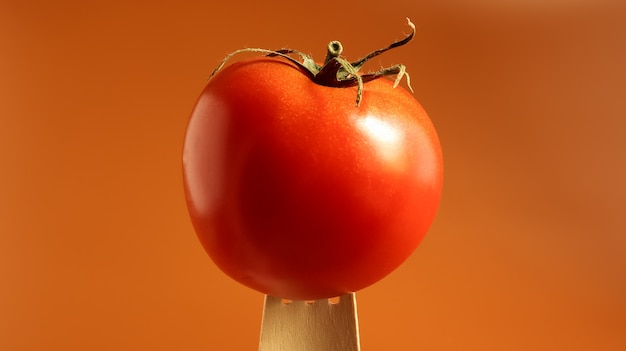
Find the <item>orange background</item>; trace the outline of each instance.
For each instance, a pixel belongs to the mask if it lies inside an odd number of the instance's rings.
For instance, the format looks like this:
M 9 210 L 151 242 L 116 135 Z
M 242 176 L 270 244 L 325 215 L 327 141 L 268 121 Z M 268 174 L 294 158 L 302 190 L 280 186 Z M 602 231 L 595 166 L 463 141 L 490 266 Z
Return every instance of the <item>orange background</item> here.
M 438 128 L 446 159 L 445 191 L 439 215 L 424 243 L 404 265 L 386 279 L 358 293 L 362 350 L 626 350 L 626 229 L 623 206 L 626 195 L 626 11 L 623 2 L 580 0 L 521 1 L 454 1 L 438 6 L 436 1 L 392 0 L 381 2 L 318 2 L 314 4 L 282 1 L 41 1 L 1 0 L 0 15 L 0 350 L 256 350 L 263 296 L 226 278 L 210 261 L 197 240 L 188 219 L 181 188 L 181 146 L 188 115 L 209 73 L 226 53 L 242 47 L 296 48 L 322 59 L 327 41 L 342 39 L 347 57 L 354 59 L 407 33 L 405 15 L 417 23 L 417 37 L 410 45 L 382 57 L 369 68 L 401 62 L 408 66 L 415 92 Z

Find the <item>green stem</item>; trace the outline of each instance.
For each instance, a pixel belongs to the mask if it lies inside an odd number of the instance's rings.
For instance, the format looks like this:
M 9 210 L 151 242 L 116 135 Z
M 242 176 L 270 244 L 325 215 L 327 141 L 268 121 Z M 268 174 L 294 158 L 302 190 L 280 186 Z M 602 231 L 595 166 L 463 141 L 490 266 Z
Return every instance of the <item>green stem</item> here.
M 406 76 L 408 82 L 409 78 L 404 65 L 396 65 L 382 69 L 376 72 L 361 74 L 358 71 L 367 61 L 389 50 L 406 44 L 412 40 L 415 34 L 415 25 L 407 18 L 408 23 L 412 30 L 410 34 L 384 48 L 370 52 L 369 54 L 358 60 L 352 63 L 341 57 L 343 50 L 342 44 L 338 41 L 331 41 L 327 47 L 327 53 L 323 65 L 319 65 L 309 56 L 299 51 L 290 49 L 272 50 L 254 48 L 240 49 L 228 55 L 218 66 L 213 72 L 210 77 L 216 74 L 232 56 L 239 53 L 246 52 L 259 52 L 271 57 L 282 57 L 290 61 L 303 70 L 315 83 L 326 86 L 333 87 L 346 87 L 357 86 L 356 106 L 358 106 L 361 100 L 364 87 L 364 83 L 385 76 L 396 75 L 396 80 L 393 87 L 397 86 L 401 79 Z M 300 56 L 303 61 L 301 62 L 289 55 L 296 54 Z
M 343 50 L 343 48 L 342 44 L 338 41 L 332 41 L 328 44 L 327 49 L 327 53 L 326 57 L 324 61 L 324 65 L 325 65 L 331 60 L 338 57 L 342 54 Z

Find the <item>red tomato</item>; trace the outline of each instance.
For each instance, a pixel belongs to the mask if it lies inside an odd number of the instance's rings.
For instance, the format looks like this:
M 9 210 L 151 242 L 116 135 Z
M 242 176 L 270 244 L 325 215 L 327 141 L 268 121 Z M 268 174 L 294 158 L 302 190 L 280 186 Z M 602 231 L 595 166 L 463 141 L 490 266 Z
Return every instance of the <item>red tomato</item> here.
M 210 80 L 200 97 L 190 119 L 184 145 L 183 165 L 185 190 L 191 219 L 200 241 L 217 266 L 236 281 L 266 294 L 295 300 L 327 298 L 362 289 L 380 280 L 402 264 L 417 247 L 434 219 L 441 195 L 443 167 L 440 145 L 433 125 L 423 109 L 410 93 L 385 78 L 365 83 L 361 104 L 355 107 L 356 87 L 338 88 L 318 85 L 292 63 L 276 58 L 258 58 L 230 65 Z

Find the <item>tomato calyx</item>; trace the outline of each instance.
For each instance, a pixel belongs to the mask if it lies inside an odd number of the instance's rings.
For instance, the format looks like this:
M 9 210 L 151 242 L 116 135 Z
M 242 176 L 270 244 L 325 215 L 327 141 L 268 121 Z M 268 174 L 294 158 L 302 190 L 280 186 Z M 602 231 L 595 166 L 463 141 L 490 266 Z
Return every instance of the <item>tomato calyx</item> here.
M 215 75 L 226 63 L 232 56 L 244 52 L 254 52 L 263 53 L 270 57 L 282 57 L 295 64 L 317 84 L 332 87 L 350 87 L 357 86 L 356 106 L 359 107 L 362 97 L 365 83 L 382 77 L 395 75 L 394 88 L 398 86 L 404 76 L 406 79 L 408 87 L 413 92 L 410 82 L 410 77 L 404 65 L 398 64 L 377 71 L 364 74 L 359 74 L 359 69 L 369 60 L 389 50 L 406 44 L 412 40 L 415 34 L 415 26 L 408 17 L 407 21 L 412 33 L 386 47 L 371 52 L 359 60 L 351 62 L 342 57 L 343 47 L 339 41 L 332 41 L 328 44 L 326 57 L 322 66 L 315 62 L 311 56 L 294 49 L 271 50 L 258 48 L 247 48 L 236 50 L 225 57 L 210 75 L 209 79 Z M 294 54 L 300 57 L 301 61 L 293 57 Z

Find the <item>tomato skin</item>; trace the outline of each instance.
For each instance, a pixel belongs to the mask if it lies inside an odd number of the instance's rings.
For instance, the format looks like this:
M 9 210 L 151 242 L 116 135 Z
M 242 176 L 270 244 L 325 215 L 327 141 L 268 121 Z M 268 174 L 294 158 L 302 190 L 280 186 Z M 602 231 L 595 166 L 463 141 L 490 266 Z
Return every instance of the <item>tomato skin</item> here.
M 297 300 L 327 298 L 362 289 L 383 278 L 404 262 L 417 247 L 434 219 L 441 195 L 443 172 L 441 149 L 434 127 L 419 103 L 405 90 L 384 78 L 366 83 L 360 106 L 355 107 L 356 87 L 336 88 L 315 84 L 297 67 L 280 59 L 258 58 L 232 64 L 211 79 L 202 93 L 192 113 L 185 138 L 183 154 L 183 170 L 186 199 L 192 223 L 203 246 L 216 265 L 232 278 L 249 287 L 270 295 Z

